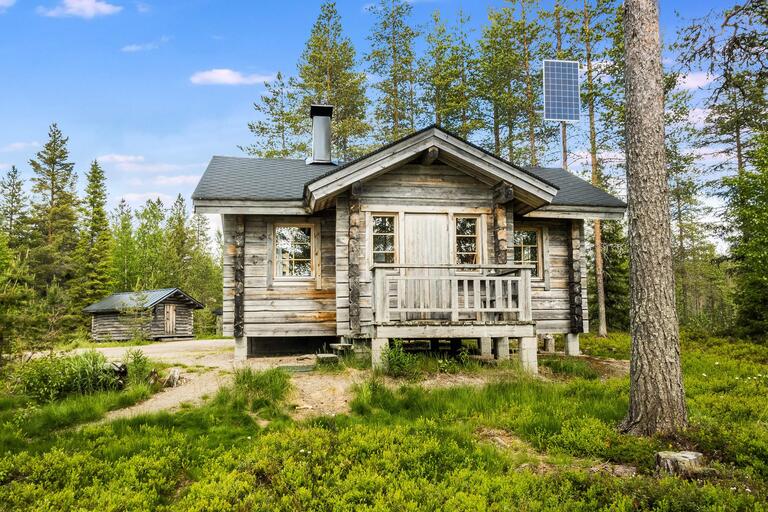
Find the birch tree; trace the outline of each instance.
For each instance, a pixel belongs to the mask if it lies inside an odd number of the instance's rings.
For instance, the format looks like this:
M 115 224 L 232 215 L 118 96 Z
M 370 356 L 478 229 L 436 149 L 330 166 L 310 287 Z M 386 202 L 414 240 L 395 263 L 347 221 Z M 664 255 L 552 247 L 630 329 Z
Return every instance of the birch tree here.
M 664 120 L 664 91 L 658 6 L 655 0 L 626 0 L 624 13 L 626 100 L 626 147 L 630 256 L 630 328 L 632 339 L 630 370 L 630 401 L 628 413 L 621 430 L 638 435 L 672 434 L 688 426 L 680 360 L 680 340 L 675 300 L 667 176 L 665 170 Z

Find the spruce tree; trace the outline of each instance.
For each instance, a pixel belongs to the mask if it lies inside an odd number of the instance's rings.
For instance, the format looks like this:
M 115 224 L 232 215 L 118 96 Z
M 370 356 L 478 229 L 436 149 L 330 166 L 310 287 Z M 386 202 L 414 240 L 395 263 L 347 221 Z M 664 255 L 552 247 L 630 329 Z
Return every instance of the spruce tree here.
M 78 201 L 75 190 L 77 176 L 74 171 L 74 163 L 69 161 L 68 140 L 54 122 L 49 129 L 49 140 L 29 163 L 34 173 L 32 191 L 34 195 L 32 206 L 32 222 L 34 226 L 32 245 L 30 253 L 39 288 L 43 289 L 55 280 L 65 284 L 74 274 L 74 255 L 77 244 L 77 213 Z
M 168 277 L 171 271 L 171 262 L 166 252 L 165 227 L 166 212 L 162 202 L 159 198 L 154 200 L 147 200 L 143 207 L 139 209 L 136 215 L 138 222 L 135 232 L 136 262 L 136 280 L 132 287 L 136 290 L 153 289 L 170 286 Z
M 13 251 L 8 244 L 9 238 L 4 232 L 0 231 L 0 371 L 8 356 L 18 355 L 24 350 L 35 349 L 34 344 L 38 333 L 35 328 L 42 319 L 37 314 L 37 297 L 33 288 L 33 278 L 26 262 L 21 256 Z
M 411 4 L 402 0 L 381 0 L 368 8 L 375 19 L 374 25 L 368 38 L 372 48 L 366 56 L 369 72 L 379 78 L 373 87 L 378 90 L 379 96 L 374 106 L 374 117 L 377 127 L 377 138 L 382 142 L 391 142 L 415 131 L 418 114 L 416 68 L 414 41 L 418 34 L 415 28 L 408 23 L 412 10 Z
M 419 60 L 420 78 L 420 85 L 423 92 L 421 99 L 423 106 L 420 110 L 432 122 L 466 138 L 482 126 L 476 88 L 477 83 L 476 74 L 477 59 L 474 48 L 470 41 L 467 26 L 469 18 L 459 11 L 456 26 L 449 30 L 441 18 L 439 11 L 435 11 L 432 16 L 433 26 L 427 37 L 427 49 L 425 55 Z
M 301 114 L 307 117 L 311 103 L 329 104 L 334 106 L 332 129 L 333 155 L 341 160 L 349 160 L 360 154 L 364 147 L 364 141 L 370 130 L 366 117 L 367 100 L 364 74 L 356 70 L 356 52 L 350 39 L 343 34 L 341 19 L 337 11 L 335 2 L 327 2 L 321 5 L 321 11 L 313 27 L 298 64 L 298 74 L 297 87 L 301 100 Z
M 9 247 L 18 248 L 26 242 L 29 224 L 28 198 L 24 190 L 24 183 L 17 168 L 13 165 L 4 177 L 0 178 L 0 229 L 7 234 Z
M 166 221 L 165 230 L 165 264 L 168 268 L 162 286 L 187 288 L 187 280 L 189 273 L 189 268 L 194 241 L 193 234 L 188 223 L 186 204 L 184 198 L 179 194 L 171 207 Z
M 254 110 L 263 118 L 248 124 L 249 131 L 257 138 L 253 144 L 240 148 L 246 153 L 252 156 L 267 158 L 301 158 L 305 156 L 308 148 L 307 137 L 303 135 L 302 123 L 307 117 L 308 113 L 300 111 L 299 97 L 296 88 L 295 80 L 291 79 L 285 80 L 282 73 L 278 72 L 274 81 L 265 84 L 266 92 L 254 106 Z
M 131 291 L 136 287 L 138 278 L 137 263 L 137 246 L 134 236 L 133 213 L 127 202 L 122 198 L 112 216 L 111 228 L 113 240 L 110 279 L 116 291 Z
M 104 173 L 97 161 L 93 161 L 89 170 L 86 175 L 87 184 L 82 209 L 82 216 L 79 241 L 76 254 L 77 274 L 73 287 L 73 298 L 80 306 L 84 307 L 99 300 L 109 294 L 113 287 L 111 272 L 112 264 L 111 260 L 112 238 L 106 209 L 107 193 Z

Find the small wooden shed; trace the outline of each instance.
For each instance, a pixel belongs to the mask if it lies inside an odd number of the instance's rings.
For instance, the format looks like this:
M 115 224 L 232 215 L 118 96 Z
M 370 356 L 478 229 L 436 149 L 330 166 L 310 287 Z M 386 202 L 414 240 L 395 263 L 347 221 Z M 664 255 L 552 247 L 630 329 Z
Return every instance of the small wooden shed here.
M 87 307 L 83 310 L 92 315 L 91 337 L 96 341 L 113 340 L 126 340 L 140 336 L 151 339 L 165 339 L 188 338 L 193 336 L 193 311 L 205 306 L 178 288 L 161 289 L 130 292 L 115 293 L 94 304 Z

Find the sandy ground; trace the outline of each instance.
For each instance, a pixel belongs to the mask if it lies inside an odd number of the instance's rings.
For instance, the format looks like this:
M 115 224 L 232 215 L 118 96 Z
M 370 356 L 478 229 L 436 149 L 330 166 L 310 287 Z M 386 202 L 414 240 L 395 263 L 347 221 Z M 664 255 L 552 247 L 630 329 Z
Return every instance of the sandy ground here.
M 111 360 L 121 360 L 128 349 L 140 348 L 150 359 L 181 367 L 182 382 L 176 388 L 167 388 L 141 403 L 108 413 L 102 421 L 107 421 L 160 411 L 172 412 L 181 408 L 183 404 L 197 405 L 216 393 L 218 388 L 231 382 L 232 372 L 236 366 L 233 358 L 234 340 L 187 340 L 155 343 L 138 347 L 114 347 L 96 348 Z M 347 413 L 353 393 L 353 388 L 367 378 L 370 372 L 352 369 L 347 369 L 338 373 L 322 373 L 309 371 L 315 366 L 315 355 L 251 358 L 245 363 L 240 363 L 259 370 L 282 366 L 292 373 L 293 392 L 288 402 L 295 407 L 293 415 L 297 420 L 321 415 L 333 415 Z M 453 375 L 441 374 L 427 378 L 417 384 L 428 388 L 434 388 L 458 386 L 480 386 L 500 378 L 498 374 L 488 373 L 477 375 Z M 581 356 L 589 360 L 605 376 L 627 375 L 628 371 L 628 361 Z M 386 378 L 386 384 L 395 387 L 403 383 Z

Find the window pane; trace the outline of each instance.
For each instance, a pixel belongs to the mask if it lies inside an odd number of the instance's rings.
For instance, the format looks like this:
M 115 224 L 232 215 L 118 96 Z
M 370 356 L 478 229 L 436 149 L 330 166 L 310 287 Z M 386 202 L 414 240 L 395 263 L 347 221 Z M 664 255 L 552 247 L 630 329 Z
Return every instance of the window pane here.
M 537 241 L 537 232 L 535 231 L 524 231 L 522 232 L 524 244 L 527 245 L 536 245 Z
M 537 260 L 538 252 L 536 247 L 526 247 L 524 253 L 525 257 L 525 261 L 530 262 L 537 262 Z
M 394 235 L 374 235 L 373 240 L 373 250 L 377 252 L 390 252 L 394 251 Z
M 394 217 L 390 216 L 373 216 L 373 233 L 394 233 Z
M 279 226 L 275 228 L 275 272 L 277 277 L 312 277 L 312 247 L 311 242 L 312 236 L 311 227 Z
M 457 252 L 464 253 L 472 252 L 476 252 L 476 239 L 473 237 L 457 237 Z
M 458 264 L 477 264 L 477 255 L 475 254 L 458 254 L 457 256 L 457 260 Z
M 374 253 L 373 257 L 374 259 L 374 263 L 394 263 L 394 253 L 388 252 L 390 253 Z
M 456 218 L 456 235 L 476 235 L 477 231 L 477 218 Z
M 520 263 L 522 260 L 522 248 L 520 247 L 514 247 L 513 250 L 513 259 L 515 263 Z

